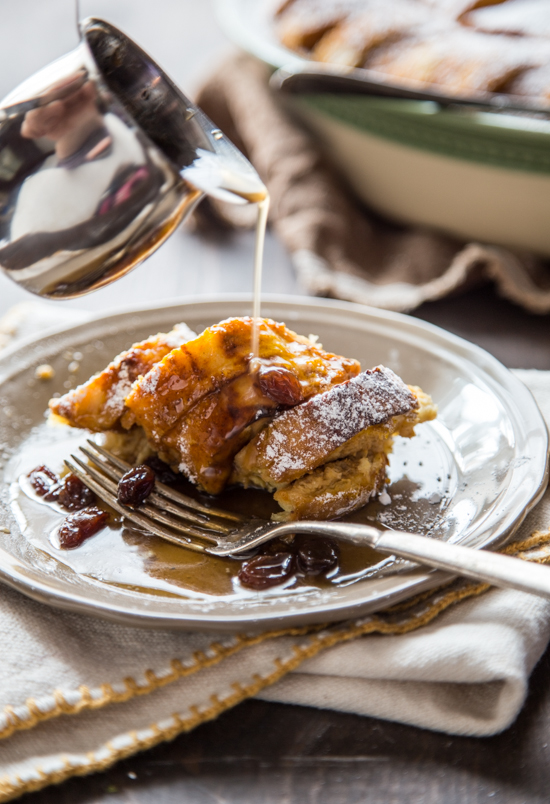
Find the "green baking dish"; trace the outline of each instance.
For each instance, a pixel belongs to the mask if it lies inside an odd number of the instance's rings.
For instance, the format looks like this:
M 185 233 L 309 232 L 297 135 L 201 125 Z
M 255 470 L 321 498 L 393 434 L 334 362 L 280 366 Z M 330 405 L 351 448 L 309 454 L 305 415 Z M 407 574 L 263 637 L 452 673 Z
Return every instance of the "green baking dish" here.
M 359 95 L 322 93 L 318 94 L 285 94 L 285 100 L 321 142 L 358 196 L 370 206 L 397 221 L 436 228 L 466 239 L 530 250 L 550 257 L 550 120 L 499 112 L 482 112 L 464 107 L 444 108 L 433 102 Z M 217 11 L 220 22 L 233 41 L 274 68 L 300 68 L 310 63 L 281 46 L 276 39 L 271 24 L 273 0 L 217 0 Z

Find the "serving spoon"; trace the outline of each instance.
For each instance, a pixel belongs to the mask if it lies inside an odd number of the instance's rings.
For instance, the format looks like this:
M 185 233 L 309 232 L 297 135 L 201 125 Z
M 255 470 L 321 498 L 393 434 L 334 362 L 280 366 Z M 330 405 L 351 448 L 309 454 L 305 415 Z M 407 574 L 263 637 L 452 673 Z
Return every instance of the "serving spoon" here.
M 442 107 L 451 108 L 467 108 L 482 112 L 518 113 L 536 116 L 550 117 L 550 106 L 544 107 L 523 97 L 498 93 L 483 93 L 473 96 L 447 94 L 434 86 L 429 88 L 411 81 L 406 85 L 391 82 L 381 73 L 361 68 L 351 68 L 330 64 L 304 62 L 303 65 L 282 67 L 271 76 L 270 84 L 273 89 L 289 94 L 326 93 L 364 95 L 408 100 L 431 101 Z

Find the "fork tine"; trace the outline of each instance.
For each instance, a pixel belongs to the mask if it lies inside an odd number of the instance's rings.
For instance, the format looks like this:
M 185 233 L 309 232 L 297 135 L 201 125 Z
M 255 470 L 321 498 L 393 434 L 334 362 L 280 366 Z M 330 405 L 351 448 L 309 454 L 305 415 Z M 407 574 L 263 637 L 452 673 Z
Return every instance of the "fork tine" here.
M 156 481 L 155 487 L 160 495 L 177 503 L 183 504 L 210 517 L 214 516 L 236 522 L 243 522 L 247 521 L 247 517 L 214 507 L 208 507 L 200 503 L 187 495 L 180 492 L 176 492 L 169 487 L 159 481 Z M 88 439 L 87 444 L 109 462 L 118 468 L 124 473 L 131 469 L 132 466 L 119 458 L 113 455 L 90 439 Z
M 65 459 L 66 466 L 106 503 L 124 517 L 144 530 L 179 546 L 198 552 L 224 557 L 241 555 L 271 539 L 281 530 L 288 531 L 289 526 L 294 531 L 297 525 L 282 525 L 257 519 L 249 519 L 244 525 L 218 537 L 214 534 L 190 525 L 184 528 L 174 517 L 167 517 L 154 506 L 149 506 L 147 502 L 137 510 L 121 505 L 117 498 L 118 484 L 94 466 L 87 465 L 74 454 L 70 456 L 75 463 Z M 208 542 L 204 544 L 193 540 L 191 535 Z M 174 534 L 169 528 L 179 531 L 185 535 Z M 162 528 L 157 522 L 167 526 Z
M 146 517 L 136 512 L 125 510 L 107 490 L 90 476 L 87 472 L 82 470 L 73 464 L 66 458 L 65 463 L 69 470 L 79 477 L 83 482 L 113 509 L 144 530 L 166 540 L 185 548 L 202 553 L 206 552 L 206 546 L 199 543 L 194 542 L 189 538 L 183 536 L 170 533 L 164 529 L 158 527 Z
M 207 538 L 207 534 L 210 529 L 210 523 L 203 520 L 197 521 L 198 517 L 192 514 L 188 516 L 189 512 L 185 509 L 179 509 L 175 506 L 172 506 L 175 517 L 166 515 L 161 506 L 158 511 L 156 505 L 153 513 L 150 509 L 149 500 L 152 495 L 150 496 L 145 504 L 140 507 L 140 512 L 147 516 L 152 516 L 155 520 L 163 523 L 184 533 L 191 533 L 191 527 L 187 522 L 193 522 L 202 526 L 201 530 L 195 529 L 194 535 L 203 535 L 203 527 L 206 531 L 203 538 Z M 74 453 L 71 457 L 76 461 L 83 471 L 87 472 L 115 498 L 118 500 L 118 480 L 113 481 L 95 468 L 84 463 Z M 122 506 L 123 510 L 135 510 L 126 506 Z M 212 533 L 209 533 L 210 540 L 214 540 Z M 160 498 L 160 505 L 164 506 L 164 501 Z M 228 533 L 225 529 L 221 532 Z M 182 519 L 185 524 L 182 524 Z
M 230 533 L 234 528 L 228 525 L 219 523 L 206 517 L 206 515 L 195 513 L 187 508 L 184 501 L 183 505 L 176 505 L 170 500 L 161 496 L 154 491 L 147 497 L 147 504 L 153 504 L 162 511 L 166 511 L 173 514 L 177 517 L 221 533 Z M 78 448 L 86 457 L 106 475 L 118 485 L 122 475 L 120 470 L 115 469 L 100 458 L 96 456 L 89 450 L 82 446 Z
M 185 546 L 197 545 L 187 537 L 194 536 L 217 545 L 219 542 L 214 533 L 189 525 L 184 526 L 173 517 L 165 515 L 160 511 L 151 512 L 147 505 L 142 506 L 139 512 L 118 503 L 116 495 L 117 487 L 115 483 L 92 466 L 87 465 L 74 454 L 70 456 L 79 468 L 79 469 L 66 460 L 65 464 L 78 476 L 102 499 L 118 512 L 131 521 L 152 532 L 162 537 L 181 544 L 181 539 L 178 541 L 174 533 L 174 538 L 170 539 L 170 535 L 163 529 L 158 527 L 157 521 L 172 529 L 184 534 Z M 202 553 L 205 548 L 201 546 Z

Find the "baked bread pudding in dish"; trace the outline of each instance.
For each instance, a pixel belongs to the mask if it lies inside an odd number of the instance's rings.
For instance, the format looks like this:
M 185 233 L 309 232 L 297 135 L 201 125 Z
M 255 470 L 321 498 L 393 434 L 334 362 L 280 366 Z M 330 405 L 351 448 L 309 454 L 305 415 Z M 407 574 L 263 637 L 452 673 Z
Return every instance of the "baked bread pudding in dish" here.
M 282 510 L 276 519 L 335 518 L 359 508 L 384 489 L 393 436 L 413 437 L 416 424 L 435 418 L 437 412 L 430 398 L 417 387 L 408 386 L 389 369 L 382 366 L 361 372 L 359 361 L 327 352 L 311 337 L 298 336 L 283 324 L 267 319 L 257 320 L 259 348 L 257 356 L 251 356 L 253 318 L 231 318 L 207 329 L 196 338 L 181 324 L 166 335 L 158 335 L 119 355 L 104 371 L 50 404 L 51 412 L 70 426 L 87 428 L 95 432 L 126 432 L 130 443 L 139 444 L 142 460 L 144 437 L 147 452 L 158 457 L 205 492 L 216 495 L 232 484 L 271 490 Z
M 550 100 L 550 5 L 547 0 L 390 0 L 284 0 L 275 12 L 275 28 L 284 46 L 316 61 L 375 71 L 398 83 L 437 84 L 451 94 L 467 96 L 487 92 L 529 96 L 543 102 Z

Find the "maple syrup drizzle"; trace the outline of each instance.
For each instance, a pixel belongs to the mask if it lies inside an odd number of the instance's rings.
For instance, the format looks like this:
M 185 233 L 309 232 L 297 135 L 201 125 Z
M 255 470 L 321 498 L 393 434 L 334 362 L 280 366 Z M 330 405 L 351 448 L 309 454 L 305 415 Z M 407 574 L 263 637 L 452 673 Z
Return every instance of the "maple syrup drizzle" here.
M 244 168 L 232 158 L 200 152 L 190 166 L 184 169 L 181 174 L 190 185 L 212 197 L 226 202 L 237 203 L 257 204 L 258 213 L 257 217 L 254 256 L 253 287 L 253 302 L 252 313 L 253 323 L 251 339 L 251 358 L 259 358 L 259 323 L 261 312 L 261 291 L 264 245 L 270 200 L 268 190 L 252 168 Z M 213 134 L 216 140 L 221 141 L 224 135 L 220 130 L 213 130 Z M 251 361 L 250 372 L 254 372 L 254 362 Z
M 252 313 L 253 319 L 252 342 L 251 350 L 253 358 L 259 358 L 259 323 L 261 312 L 261 290 L 265 236 L 270 200 L 267 191 L 263 200 L 257 202 L 258 210 L 254 259 L 253 294 L 253 308 Z

